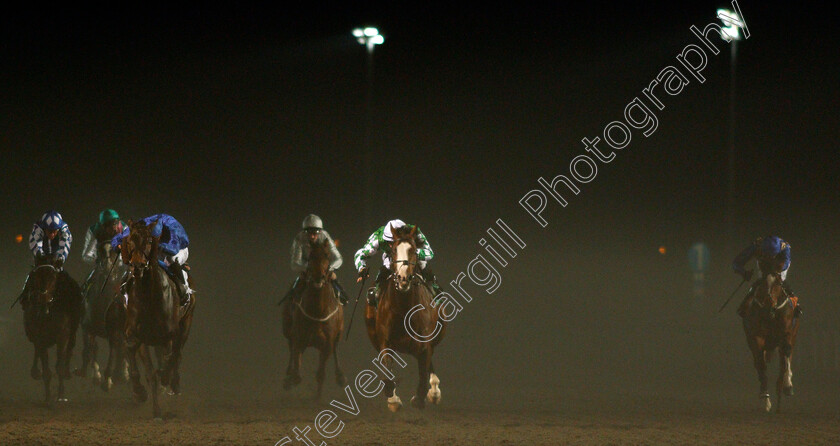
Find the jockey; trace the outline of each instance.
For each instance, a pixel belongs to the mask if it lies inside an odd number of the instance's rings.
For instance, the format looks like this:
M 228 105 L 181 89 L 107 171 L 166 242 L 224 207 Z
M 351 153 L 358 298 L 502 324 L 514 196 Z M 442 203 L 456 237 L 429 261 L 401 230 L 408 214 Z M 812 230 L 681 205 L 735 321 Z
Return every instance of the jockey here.
M 395 240 L 391 230 L 406 227 L 410 228 L 414 225 L 408 225 L 400 219 L 390 220 L 386 225 L 379 228 L 370 236 L 364 246 L 356 252 L 354 257 L 355 265 L 359 275 L 357 282 L 368 276 L 368 267 L 366 263 L 367 259 L 381 252 L 382 256 L 382 265 L 375 279 L 375 286 L 369 290 L 368 305 L 376 305 L 376 295 L 380 286 L 390 275 L 391 257 L 391 244 Z M 442 291 L 436 280 L 435 276 L 427 264 L 434 256 L 434 252 L 423 233 L 417 227 L 416 234 L 416 253 L 421 275 L 427 283 L 431 284 L 433 294 L 437 296 Z
M 754 258 L 762 278 L 767 273 L 774 272 L 780 274 L 783 290 L 789 296 L 794 296 L 793 291 L 786 279 L 791 260 L 789 244 L 777 236 L 769 236 L 755 239 L 752 244 L 743 250 L 733 261 L 733 270 L 747 281 L 751 280 L 754 270 L 746 270 L 745 265 Z M 737 313 L 744 318 L 758 283 L 754 283 L 738 308 Z M 795 311 L 795 316 L 801 315 L 801 309 L 798 304 Z
M 195 292 L 189 285 L 188 281 L 190 268 L 186 263 L 189 255 L 189 239 L 182 225 L 173 217 L 167 214 L 156 214 L 140 220 L 147 225 L 157 222 L 152 231 L 152 236 L 159 238 L 158 246 L 159 250 L 159 257 L 158 262 L 172 277 L 178 286 L 182 305 L 189 303 L 189 296 Z M 114 236 L 111 242 L 112 250 L 119 251 L 122 240 L 130 234 L 130 228 L 126 227 L 121 233 Z
M 104 246 L 107 242 L 108 246 L 115 235 L 122 233 L 126 225 L 120 218 L 117 212 L 111 209 L 106 209 L 100 212 L 97 223 L 89 227 L 86 234 L 82 256 L 83 261 L 87 263 L 95 263 L 102 253 L 99 251 L 104 251 Z
M 67 224 L 63 219 L 60 213 L 51 210 L 43 214 L 40 220 L 34 224 L 29 240 L 29 247 L 32 253 L 36 258 L 43 257 L 48 257 L 54 260 L 59 270 L 63 272 L 63 265 L 69 254 L 70 247 L 72 242 L 72 236 Z M 18 300 L 24 302 L 28 289 L 28 284 L 29 276 L 27 276 L 26 282 Z
M 331 273 L 331 280 L 335 293 L 342 305 L 347 303 L 346 293 L 336 277 L 335 271 L 342 265 L 343 261 L 342 257 L 329 233 L 323 229 L 322 219 L 316 215 L 310 214 L 303 220 L 302 229 L 294 238 L 291 249 L 291 268 L 298 274 L 291 288 L 282 299 L 281 303 L 289 298 L 297 296 L 304 288 L 302 279 L 307 269 L 310 252 L 310 244 L 327 242 L 330 252 L 330 262 L 329 269 Z

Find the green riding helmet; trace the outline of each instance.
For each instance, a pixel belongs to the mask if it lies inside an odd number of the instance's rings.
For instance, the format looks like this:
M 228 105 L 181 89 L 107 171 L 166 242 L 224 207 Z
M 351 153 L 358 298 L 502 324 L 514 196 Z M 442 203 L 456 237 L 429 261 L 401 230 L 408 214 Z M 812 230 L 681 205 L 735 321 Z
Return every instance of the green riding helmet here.
M 115 220 L 119 220 L 120 218 L 118 214 L 115 210 L 111 209 L 106 209 L 99 213 L 99 224 L 103 225 Z

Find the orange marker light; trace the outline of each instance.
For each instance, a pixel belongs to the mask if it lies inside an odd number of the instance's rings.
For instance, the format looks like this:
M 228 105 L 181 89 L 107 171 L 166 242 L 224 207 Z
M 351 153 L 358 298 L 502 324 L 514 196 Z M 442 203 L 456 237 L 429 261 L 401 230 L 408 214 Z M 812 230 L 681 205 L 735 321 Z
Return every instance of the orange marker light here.
M 661 246 L 658 248 L 658 252 L 663 255 L 667 254 L 666 253 L 666 248 L 665 246 Z
M 15 240 L 16 243 L 21 243 L 23 240 L 23 236 L 21 234 L 17 234 L 19 235 L 16 235 Z

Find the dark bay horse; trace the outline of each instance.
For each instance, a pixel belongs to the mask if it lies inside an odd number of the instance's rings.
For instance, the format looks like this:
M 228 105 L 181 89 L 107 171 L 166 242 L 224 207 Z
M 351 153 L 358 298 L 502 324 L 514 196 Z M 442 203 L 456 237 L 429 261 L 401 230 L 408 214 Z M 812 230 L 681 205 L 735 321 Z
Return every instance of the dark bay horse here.
M 176 285 L 163 268 L 158 265 L 159 251 L 159 237 L 153 236 L 151 231 L 156 221 L 147 226 L 142 222 L 129 222 L 130 232 L 123 240 L 120 249 L 123 261 L 131 269 L 126 283 L 127 303 L 125 322 L 125 335 L 131 380 L 135 397 L 141 402 L 147 400 L 147 391 L 141 383 L 137 360 L 138 354 L 144 366 L 147 384 L 152 395 L 154 418 L 161 418 L 158 385 L 169 386 L 171 394 L 180 394 L 179 366 L 183 347 L 187 340 L 192 321 L 195 304 L 194 295 L 186 306 L 181 307 Z M 158 366 L 156 371 L 149 350 L 151 346 L 155 347 Z
M 57 401 L 67 401 L 65 394 L 64 380 L 71 378 L 69 364 L 82 311 L 82 298 L 80 286 L 65 272 L 58 267 L 58 263 L 50 257 L 38 257 L 29 278 L 28 294 L 22 301 L 24 312 L 24 324 L 27 337 L 34 346 L 34 356 L 31 371 L 32 379 L 43 379 L 45 394 L 45 400 L 49 402 L 51 398 L 50 386 L 51 372 L 48 363 L 48 349 L 55 344 L 57 358 L 55 367 L 59 380 Z M 40 359 L 41 368 L 37 367 Z
M 76 370 L 76 376 L 86 377 L 88 366 L 92 364 L 94 384 L 99 384 L 104 391 L 109 391 L 115 379 L 119 381 L 128 380 L 128 368 L 125 353 L 125 303 L 119 291 L 122 279 L 127 270 L 118 254 L 111 251 L 110 241 L 98 246 L 97 265 L 84 286 L 84 316 L 81 324 L 83 336 L 83 362 L 81 368 Z M 109 352 L 107 366 L 102 371 L 96 359 L 97 351 L 97 336 L 108 340 Z
M 340 304 L 333 287 L 333 272 L 329 271 L 330 259 L 330 249 L 327 241 L 323 243 L 312 243 L 305 277 L 305 285 L 299 297 L 295 297 L 286 301 L 282 311 L 283 335 L 288 339 L 289 349 L 289 361 L 284 382 L 284 389 L 289 390 L 301 382 L 300 369 L 303 352 L 310 346 L 320 351 L 318 370 L 316 374 L 317 386 L 316 398 L 320 398 L 325 377 L 325 365 L 331 355 L 334 359 L 336 379 L 339 386 L 344 387 L 347 381 L 339 365 L 337 349 L 344 322 L 343 308 Z
M 795 301 L 785 294 L 782 287 L 782 279 L 778 273 L 767 273 L 759 283 L 746 315 L 743 319 L 743 325 L 749 347 L 751 351 L 760 382 L 760 397 L 765 411 L 770 411 L 772 406 L 768 389 L 767 366 L 771 362 L 774 351 L 778 350 L 780 367 L 776 388 L 777 392 L 777 411 L 780 411 L 782 394 L 793 395 L 791 357 L 799 326 L 799 318 L 794 317 Z
M 435 404 L 440 403 L 441 395 L 439 387 L 440 381 L 435 373 L 432 358 L 435 348 L 441 341 L 445 333 L 446 322 L 439 319 L 437 309 L 432 307 L 433 293 L 423 280 L 417 264 L 416 241 L 416 227 L 402 227 L 392 231 L 394 238 L 391 248 L 391 274 L 388 280 L 380 287 L 377 307 L 366 305 L 365 318 L 368 335 L 375 349 L 380 352 L 388 348 L 400 353 L 410 354 L 418 361 L 419 381 L 415 394 L 410 403 L 417 408 L 423 408 L 426 401 Z M 388 408 L 395 412 L 401 408 L 402 402 L 396 394 L 396 385 L 393 379 L 386 379 L 384 392 L 388 399 Z M 408 332 L 407 324 L 414 334 L 419 334 L 421 338 Z M 411 315 L 407 323 L 406 317 L 410 312 Z

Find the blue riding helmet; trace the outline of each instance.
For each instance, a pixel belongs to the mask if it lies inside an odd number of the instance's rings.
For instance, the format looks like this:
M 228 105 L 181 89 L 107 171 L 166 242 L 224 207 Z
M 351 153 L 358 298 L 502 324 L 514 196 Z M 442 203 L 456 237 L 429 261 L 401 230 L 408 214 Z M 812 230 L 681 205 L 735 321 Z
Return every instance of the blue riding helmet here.
M 39 222 L 39 226 L 44 230 L 58 230 L 68 225 L 63 221 L 61 214 L 56 211 L 50 210 L 45 213 L 41 218 Z
M 780 253 L 782 249 L 782 240 L 775 236 L 768 236 L 761 242 L 760 253 L 764 256 L 770 258 L 774 257 Z

